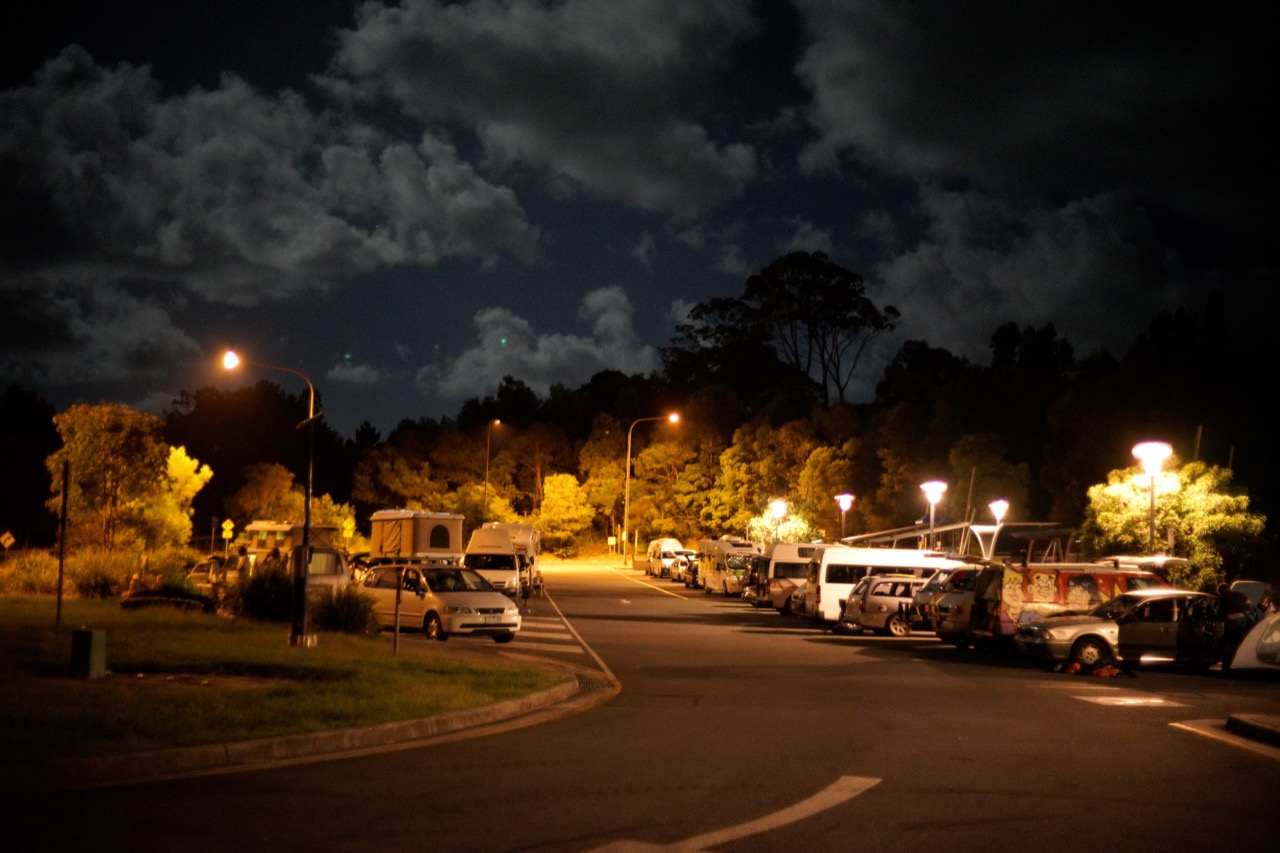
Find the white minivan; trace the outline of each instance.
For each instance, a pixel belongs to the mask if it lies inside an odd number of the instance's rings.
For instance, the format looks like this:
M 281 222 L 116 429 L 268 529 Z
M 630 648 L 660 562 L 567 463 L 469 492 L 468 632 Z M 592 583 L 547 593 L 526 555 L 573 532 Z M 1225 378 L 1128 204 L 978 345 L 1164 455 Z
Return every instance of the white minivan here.
M 927 578 L 943 568 L 955 568 L 970 564 L 963 560 L 949 557 L 939 552 L 908 549 L 858 547 L 842 545 L 822 545 L 809 560 L 806 583 L 805 614 L 818 621 L 834 625 L 840 621 L 844 604 L 854 586 L 860 579 L 869 575 L 898 574 L 910 574 Z

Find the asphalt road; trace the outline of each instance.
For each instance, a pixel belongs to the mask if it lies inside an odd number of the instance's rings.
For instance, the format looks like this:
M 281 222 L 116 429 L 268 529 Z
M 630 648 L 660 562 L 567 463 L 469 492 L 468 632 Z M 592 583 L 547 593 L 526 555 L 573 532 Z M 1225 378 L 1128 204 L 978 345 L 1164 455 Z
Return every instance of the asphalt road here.
M 493 653 L 550 657 L 598 672 L 601 691 L 613 680 L 622 688 L 610 701 L 542 722 L 351 757 L 48 796 L 20 794 L 3 802 L 5 850 L 421 851 L 764 850 L 1078 850 L 1086 848 L 1272 850 L 1275 845 L 1274 793 L 1280 789 L 1280 750 L 1233 739 L 1219 725 L 1230 713 L 1280 714 L 1280 681 L 1160 670 L 1108 679 L 1055 674 L 1013 657 L 953 649 L 922 633 L 907 638 L 837 637 L 800 621 L 623 569 L 567 565 L 546 568 L 547 596 L 533 600 L 522 637 Z

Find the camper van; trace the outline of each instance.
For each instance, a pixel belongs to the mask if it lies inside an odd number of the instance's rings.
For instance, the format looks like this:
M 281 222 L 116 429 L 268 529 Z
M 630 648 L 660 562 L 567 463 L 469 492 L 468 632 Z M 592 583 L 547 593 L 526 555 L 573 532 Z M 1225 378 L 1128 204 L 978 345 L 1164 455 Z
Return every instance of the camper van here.
M 771 544 L 765 551 L 769 558 L 769 564 L 762 582 L 762 592 L 755 603 L 759 605 L 770 605 L 782 612 L 789 611 L 791 596 L 798 585 L 804 582 L 807 576 L 809 560 L 819 546 L 812 544 L 780 543 Z
M 338 539 L 338 528 L 333 525 L 319 525 L 311 524 L 309 530 L 310 555 L 306 581 L 310 587 L 330 586 L 334 587 L 346 585 L 351 581 L 351 574 L 345 556 L 336 546 Z M 294 572 L 295 549 L 302 545 L 303 525 L 297 523 L 256 520 L 245 526 L 244 533 L 248 538 L 247 555 L 249 562 L 249 575 L 272 551 L 276 551 L 286 560 L 290 575 Z
M 522 591 L 521 567 L 523 558 L 518 557 L 516 546 L 508 529 L 485 525 L 472 532 L 463 557 L 463 565 L 476 571 L 496 588 L 513 598 L 518 599 Z
M 537 528 L 529 524 L 505 522 L 486 522 L 481 529 L 504 530 L 508 533 L 517 558 L 517 566 L 522 594 L 530 591 L 539 572 L 538 566 L 541 550 L 541 534 Z
M 964 560 L 947 556 L 939 552 L 909 549 L 856 547 L 841 545 L 824 545 L 818 547 L 808 562 L 804 608 L 804 613 L 814 620 L 831 625 L 839 624 L 845 602 L 856 583 L 867 575 L 908 574 L 928 578 L 941 569 L 955 568 L 969 564 Z
M 725 535 L 718 539 L 703 539 L 699 544 L 697 583 L 706 593 L 721 592 L 727 595 L 741 595 L 742 584 L 748 569 L 747 557 L 763 553 L 760 545 L 735 536 Z
M 399 509 L 375 511 L 371 517 L 369 564 L 374 565 L 390 562 L 412 562 L 430 565 L 460 565 L 464 551 L 462 538 L 463 516 L 445 513 Z
M 1035 563 L 1019 565 L 994 565 L 980 571 L 969 589 L 947 593 L 937 602 L 934 618 L 935 631 L 942 640 L 962 645 L 1009 640 L 1016 632 L 1018 625 L 1046 616 L 1068 612 L 1083 612 L 1094 605 L 1133 590 L 1169 587 L 1168 583 L 1151 571 L 1100 563 Z

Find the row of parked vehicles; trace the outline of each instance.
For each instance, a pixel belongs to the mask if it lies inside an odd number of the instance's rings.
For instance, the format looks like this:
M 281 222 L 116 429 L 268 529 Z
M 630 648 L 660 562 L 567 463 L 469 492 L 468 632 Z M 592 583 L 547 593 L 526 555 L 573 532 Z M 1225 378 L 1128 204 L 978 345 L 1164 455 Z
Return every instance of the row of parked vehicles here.
M 859 547 L 850 545 L 778 543 L 766 549 L 740 539 L 701 540 L 697 550 L 678 548 L 677 540 L 662 540 L 648 573 L 728 596 L 738 595 L 756 606 L 772 606 L 782 613 L 810 619 L 838 633 L 875 632 L 899 638 L 923 629 L 954 645 L 1010 648 L 1052 664 L 1080 668 L 1162 662 L 1205 668 L 1212 665 L 1280 667 L 1280 614 L 1273 603 L 1275 592 L 1260 581 L 1239 581 L 1217 594 L 1173 588 L 1162 573 L 1166 561 L 1142 557 L 1114 557 L 1092 562 L 1013 563 L 910 548 Z M 665 571 L 658 567 L 665 553 L 680 554 Z

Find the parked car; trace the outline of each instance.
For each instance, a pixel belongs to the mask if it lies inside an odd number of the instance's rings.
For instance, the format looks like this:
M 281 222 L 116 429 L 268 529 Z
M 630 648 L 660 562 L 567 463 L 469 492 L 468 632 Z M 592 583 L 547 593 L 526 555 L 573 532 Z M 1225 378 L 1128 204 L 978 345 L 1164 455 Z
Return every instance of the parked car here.
M 489 636 L 499 643 L 510 642 L 521 628 L 520 608 L 511 597 L 500 591 L 474 570 L 461 567 L 429 567 L 399 564 L 377 566 L 370 569 L 363 583 L 363 590 L 373 598 L 375 615 L 381 628 L 395 625 L 397 578 L 403 574 L 400 592 L 399 619 L 401 625 L 419 626 L 427 637 L 443 641 L 456 634 Z
M 856 605 L 866 591 L 872 580 L 873 576 L 867 575 L 862 578 L 854 585 L 840 611 L 840 616 L 832 629 L 833 633 L 840 634 L 860 634 L 864 631 L 857 617 L 857 610 Z M 851 610 L 850 606 L 851 602 L 853 606 Z
M 798 584 L 804 584 L 808 571 L 808 563 L 817 546 L 811 544 L 789 543 L 775 543 L 768 548 L 769 563 L 763 579 L 765 586 L 763 600 L 759 603 L 771 605 L 780 612 L 789 612 L 791 597 Z
M 747 559 L 747 568 L 741 595 L 744 601 L 748 601 L 754 606 L 759 606 L 770 603 L 768 592 L 768 571 L 770 563 L 770 558 L 764 555 L 753 555 Z
M 1051 661 L 1067 661 L 1091 668 L 1120 658 L 1132 664 L 1147 660 L 1163 660 L 1207 666 L 1216 661 L 1221 637 L 1221 624 L 1218 620 L 1215 596 L 1186 590 L 1152 588 L 1125 593 L 1098 604 L 1084 613 L 1051 615 L 1020 625 L 1013 638 L 1019 652 Z
M 697 551 L 682 548 L 675 551 L 670 572 L 670 580 L 677 582 L 685 582 L 689 576 L 691 568 L 697 562 Z
M 860 630 L 869 630 L 897 637 L 906 637 L 913 628 L 928 627 L 926 623 L 910 615 L 910 603 L 916 591 L 925 584 L 927 579 L 916 576 L 871 576 L 858 595 L 850 594 L 845 609 L 844 620 L 857 625 Z

